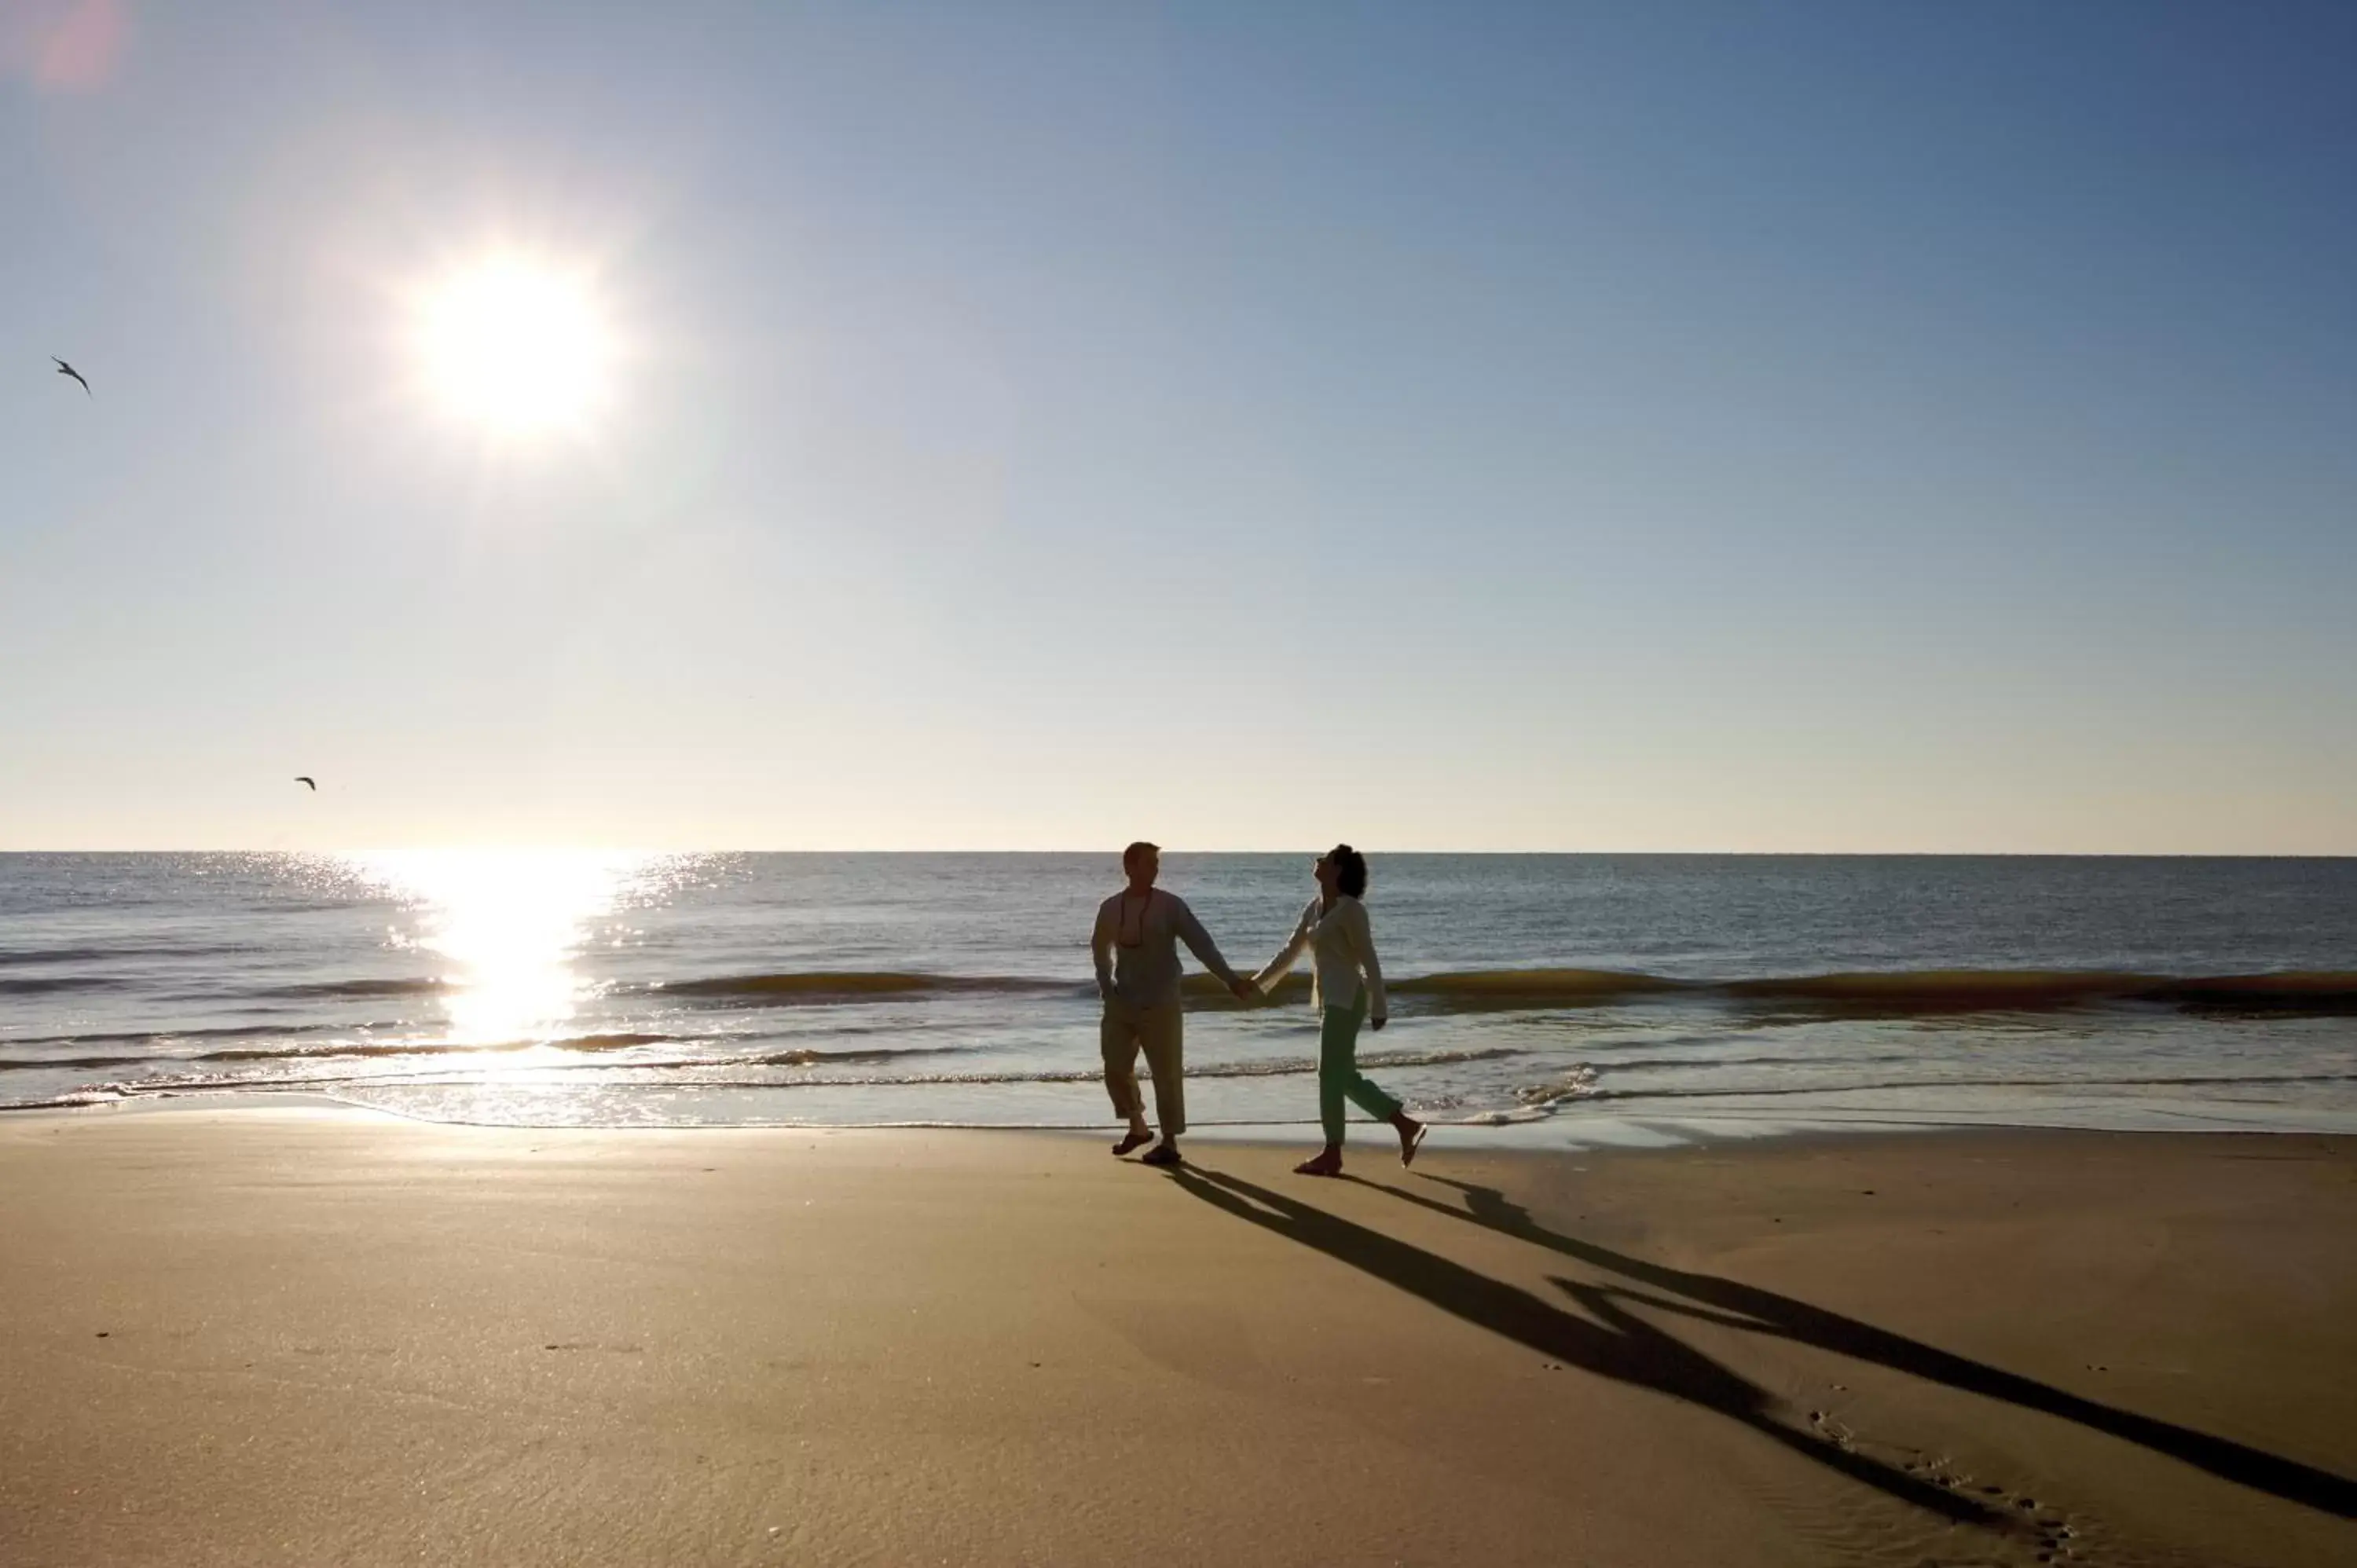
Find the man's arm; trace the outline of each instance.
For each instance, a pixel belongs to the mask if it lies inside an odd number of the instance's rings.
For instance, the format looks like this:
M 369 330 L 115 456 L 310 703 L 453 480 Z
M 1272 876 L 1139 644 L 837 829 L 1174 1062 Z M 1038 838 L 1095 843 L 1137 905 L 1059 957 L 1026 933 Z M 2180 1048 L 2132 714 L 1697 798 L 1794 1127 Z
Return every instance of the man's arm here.
M 1091 944 L 1098 993 L 1102 1000 L 1111 1000 L 1113 993 L 1112 951 L 1114 939 L 1106 906 L 1101 905 L 1092 934 Z
M 1172 926 L 1175 932 L 1210 972 L 1217 977 L 1241 998 L 1250 984 L 1228 965 L 1186 901 L 1173 897 Z

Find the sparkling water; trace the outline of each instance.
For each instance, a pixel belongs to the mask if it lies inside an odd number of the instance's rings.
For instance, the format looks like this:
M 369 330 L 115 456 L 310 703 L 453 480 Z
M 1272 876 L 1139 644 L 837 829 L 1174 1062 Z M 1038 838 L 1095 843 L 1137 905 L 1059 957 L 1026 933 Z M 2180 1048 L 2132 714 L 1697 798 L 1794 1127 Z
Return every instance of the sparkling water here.
M 1107 1124 L 1087 941 L 1096 904 L 1120 885 L 1114 854 L 662 854 L 457 852 L 368 854 L 0 854 L 0 1104 L 59 1107 L 233 1092 L 319 1094 L 432 1119 L 538 1123 Z M 2357 860 L 2010 857 L 1375 855 L 1368 905 L 1393 996 L 1392 1026 L 1360 1041 L 1365 1070 L 1423 1115 L 1500 1139 L 1575 1141 L 1867 1122 L 2357 1129 Z M 1199 1128 L 1315 1125 L 1315 1026 L 1301 983 L 1247 1010 L 1197 975 L 1187 1034 L 1190 1116 Z M 1190 901 L 1232 964 L 1256 968 L 1277 949 L 1311 891 L 1308 856 L 1169 854 L 1162 884 Z

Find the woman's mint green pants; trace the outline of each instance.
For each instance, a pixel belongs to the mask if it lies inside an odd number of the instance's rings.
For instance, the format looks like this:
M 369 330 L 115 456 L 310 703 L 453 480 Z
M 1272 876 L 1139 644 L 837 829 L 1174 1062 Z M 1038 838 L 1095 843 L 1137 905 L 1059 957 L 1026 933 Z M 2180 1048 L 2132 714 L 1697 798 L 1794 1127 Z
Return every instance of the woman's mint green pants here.
M 1344 1141 L 1345 1097 L 1379 1120 L 1387 1121 L 1402 1110 L 1401 1102 L 1392 1098 L 1359 1072 L 1355 1058 L 1356 1039 L 1366 1015 L 1367 993 L 1361 990 L 1352 1007 L 1326 1006 L 1321 1025 L 1318 1080 L 1320 1116 L 1327 1143 L 1337 1145 Z

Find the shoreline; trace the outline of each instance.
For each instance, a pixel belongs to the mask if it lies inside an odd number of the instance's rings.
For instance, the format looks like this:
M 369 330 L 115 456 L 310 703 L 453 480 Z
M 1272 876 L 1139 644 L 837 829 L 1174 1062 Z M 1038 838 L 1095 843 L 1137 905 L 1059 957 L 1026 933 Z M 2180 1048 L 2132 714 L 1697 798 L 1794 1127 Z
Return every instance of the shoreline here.
M 37 1265 L 0 1272 L 11 1376 L 0 1389 L 0 1558 L 34 1563 L 581 1562 L 1231 1561 L 1244 1539 L 1259 1562 L 1752 1563 L 2093 1561 L 2274 1565 L 2342 1561 L 2357 1524 L 2357 1438 L 2345 1416 L 2357 1362 L 2357 1143 L 2328 1136 L 1968 1130 L 1565 1153 L 1427 1148 L 1412 1173 L 1364 1137 L 1340 1182 L 1290 1176 L 1294 1147 L 1189 1137 L 1190 1167 L 1173 1177 L 1111 1159 L 1080 1133 L 771 1128 L 503 1129 L 425 1122 L 350 1107 L 213 1107 L 0 1118 L 0 1254 Z
M 2105 1126 L 2074 1122 L 1955 1122 L 1862 1117 L 1856 1121 L 1684 1119 L 1650 1118 L 1632 1130 L 1612 1118 L 1499 1126 L 1431 1122 L 1424 1151 L 1476 1162 L 1490 1158 L 1540 1167 L 1590 1156 L 1617 1159 L 1749 1152 L 1821 1154 L 1876 1145 L 1893 1155 L 1913 1148 L 2006 1140 L 2040 1141 L 2311 1141 L 2357 1153 L 2357 1130 L 2243 1125 Z M 1117 1138 L 1119 1123 L 1029 1125 L 952 1122 L 622 1122 L 588 1124 L 449 1120 L 321 1094 L 266 1090 L 135 1099 L 83 1106 L 0 1109 L 0 1133 L 18 1124 L 90 1125 L 119 1119 L 280 1118 L 489 1134 L 648 1137 L 715 1135 L 791 1138 L 797 1135 L 1029 1139 L 1088 1147 Z M 1182 1137 L 1182 1145 L 1269 1153 L 1313 1151 L 1323 1140 L 1317 1122 L 1194 1123 Z M 1394 1166 L 1396 1154 L 1386 1128 L 1353 1112 L 1346 1151 L 1354 1165 Z M 1517 1141 L 1515 1133 L 1601 1131 L 1609 1134 L 1586 1141 Z
M 1823 1107 L 1648 1113 L 1640 1106 L 1609 1112 L 1582 1108 L 1510 1121 L 1466 1122 L 1428 1118 L 1430 1148 L 1474 1156 L 1490 1153 L 1541 1155 L 1760 1145 L 1865 1137 L 1935 1138 L 2014 1133 L 2357 1138 L 2357 1114 L 2247 1103 L 2248 1116 L 2228 1116 L 2222 1104 L 2194 1110 L 2177 1105 L 2060 1109 L 2046 1120 L 2029 1120 L 2018 1105 L 1971 1114 Z M 423 1126 L 532 1132 L 829 1132 L 965 1133 L 1091 1139 L 1117 1133 L 1115 1122 L 1002 1123 L 929 1120 L 842 1122 L 797 1121 L 618 1122 L 581 1122 L 455 1119 L 301 1089 L 231 1089 L 125 1095 L 78 1104 L 39 1103 L 0 1105 L 0 1127 L 17 1122 L 307 1109 L 328 1113 L 344 1112 Z M 1316 1121 L 1196 1122 L 1184 1137 L 1190 1144 L 1287 1146 L 1318 1137 Z M 1352 1113 L 1352 1139 L 1381 1138 L 1380 1125 Z

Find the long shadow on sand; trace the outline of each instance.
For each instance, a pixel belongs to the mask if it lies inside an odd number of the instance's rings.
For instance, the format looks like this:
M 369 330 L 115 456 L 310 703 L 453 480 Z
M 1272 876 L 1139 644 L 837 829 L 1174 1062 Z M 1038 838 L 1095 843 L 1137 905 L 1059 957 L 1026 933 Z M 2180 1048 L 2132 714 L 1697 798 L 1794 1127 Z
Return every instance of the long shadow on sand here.
M 1790 1339 L 2070 1421 L 2185 1462 L 2217 1477 L 2346 1519 L 2357 1517 L 2357 1482 L 2242 1444 L 2102 1403 L 1777 1293 L 1723 1277 L 1672 1269 L 1547 1230 L 1497 1190 L 1418 1172 L 1422 1179 L 1459 1191 L 1468 1204 L 1465 1208 L 1355 1176 L 1343 1178 L 1424 1208 L 1485 1228 L 1671 1294 L 1654 1294 L 1615 1287 L 1581 1286 L 1555 1280 L 1591 1311 L 1607 1311 L 1600 1298 L 1611 1297 L 1744 1330 Z
M 1170 1173 L 1172 1181 L 1189 1195 L 1240 1219 L 1335 1258 L 1470 1323 L 1572 1367 L 1662 1392 L 1719 1412 L 1818 1464 L 1943 1518 L 2009 1531 L 2022 1528 L 2015 1519 L 1779 1420 L 1777 1401 L 1764 1390 L 1675 1337 L 1617 1308 L 1601 1291 L 1556 1281 L 1597 1315 L 1593 1320 L 1566 1311 L 1534 1294 L 1305 1203 L 1221 1173 L 1182 1167 Z

